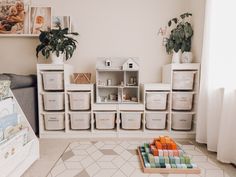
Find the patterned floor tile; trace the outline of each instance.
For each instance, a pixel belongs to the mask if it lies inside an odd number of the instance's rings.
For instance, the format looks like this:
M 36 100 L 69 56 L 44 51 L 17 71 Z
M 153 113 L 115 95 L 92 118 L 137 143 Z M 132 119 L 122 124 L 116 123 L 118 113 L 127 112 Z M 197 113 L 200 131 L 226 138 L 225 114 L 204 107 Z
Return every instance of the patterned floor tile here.
M 100 169 L 100 167 L 95 163 L 93 163 L 93 164 L 86 168 L 87 173 L 91 176 L 94 176 Z
M 117 171 L 112 177 L 128 177 L 121 172 L 122 171 Z
M 90 177 L 90 176 L 87 172 L 86 170 L 82 170 L 81 172 L 74 176 L 75 177 Z M 67 177 L 69 177 L 68 175 Z
M 65 167 L 68 169 L 82 169 L 83 168 L 80 162 L 73 162 L 68 161 L 64 162 Z
M 129 176 L 134 172 L 135 168 L 127 162 L 122 166 L 121 166 L 120 170 L 127 176 Z
M 100 150 L 96 151 L 95 152 L 91 154 L 91 156 L 95 161 L 102 157 L 103 156 L 103 152 L 102 154 Z
M 97 162 L 98 166 L 100 166 L 100 168 L 105 169 L 117 169 L 117 168 L 113 163 L 109 162 Z
M 51 175 L 54 177 L 55 177 L 61 173 L 66 170 L 66 168 L 63 163 L 62 164 L 55 166 L 51 171 Z
M 100 152 L 104 154 L 105 155 L 119 155 L 112 149 L 100 149 Z
M 120 168 L 126 161 L 122 158 L 119 156 L 115 157 L 112 161 L 112 162 L 116 167 Z
M 149 174 L 146 174 L 141 171 L 141 169 L 137 169 L 129 176 L 132 177 L 149 177 Z
M 94 163 L 94 160 L 89 156 L 86 157 L 86 158 L 81 161 L 82 166 L 85 168 L 86 168 L 93 163 Z
M 117 170 L 118 169 L 104 169 L 100 170 L 96 175 L 93 176 L 96 177 L 110 177 L 114 175 Z
M 58 175 L 56 176 L 59 177 L 67 177 L 72 176 L 70 177 L 75 176 L 83 169 L 75 169 L 73 170 L 66 170 Z
M 117 155 L 105 155 L 103 156 L 96 161 L 108 161 L 109 162 L 113 160 L 116 156 Z

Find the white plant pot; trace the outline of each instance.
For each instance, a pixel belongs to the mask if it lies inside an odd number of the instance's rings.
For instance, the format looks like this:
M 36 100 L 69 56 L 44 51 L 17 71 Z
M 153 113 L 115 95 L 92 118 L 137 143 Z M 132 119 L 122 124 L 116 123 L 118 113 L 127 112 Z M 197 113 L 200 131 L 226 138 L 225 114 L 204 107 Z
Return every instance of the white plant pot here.
M 172 62 L 173 63 L 180 63 L 181 55 L 181 50 L 180 50 L 177 52 L 176 53 L 173 49 Z
M 51 54 L 52 64 L 63 64 L 64 62 L 64 57 L 62 56 L 64 56 L 61 52 L 58 58 L 56 54 L 57 53 L 53 53 Z
M 192 63 L 193 59 L 193 55 L 192 52 L 183 52 L 181 59 L 181 62 L 184 63 Z

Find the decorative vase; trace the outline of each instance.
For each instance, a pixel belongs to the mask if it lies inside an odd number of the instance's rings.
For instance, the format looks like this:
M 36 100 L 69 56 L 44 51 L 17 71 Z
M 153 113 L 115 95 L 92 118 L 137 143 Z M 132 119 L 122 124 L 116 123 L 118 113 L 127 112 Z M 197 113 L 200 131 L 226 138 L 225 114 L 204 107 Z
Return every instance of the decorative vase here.
M 184 63 L 192 63 L 193 59 L 193 57 L 192 52 L 183 52 L 181 59 L 181 62 Z
M 180 63 L 181 54 L 181 50 L 180 50 L 177 52 L 176 53 L 173 49 L 172 62 L 173 63 Z
M 51 53 L 52 64 L 63 64 L 64 62 L 64 56 L 61 52 L 58 57 L 55 52 L 53 53 Z

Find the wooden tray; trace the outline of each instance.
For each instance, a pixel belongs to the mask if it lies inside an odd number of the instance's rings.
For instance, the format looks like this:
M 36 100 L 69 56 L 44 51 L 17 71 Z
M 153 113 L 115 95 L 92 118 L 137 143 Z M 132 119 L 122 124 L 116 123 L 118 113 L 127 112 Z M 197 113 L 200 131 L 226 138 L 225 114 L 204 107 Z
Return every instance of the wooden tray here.
M 144 173 L 154 173 L 171 174 L 200 174 L 201 172 L 202 171 L 198 168 L 190 169 L 181 169 L 173 168 L 169 169 L 163 168 L 146 168 L 144 164 L 143 158 L 139 147 L 138 150 L 138 154 L 141 164 L 142 169 Z

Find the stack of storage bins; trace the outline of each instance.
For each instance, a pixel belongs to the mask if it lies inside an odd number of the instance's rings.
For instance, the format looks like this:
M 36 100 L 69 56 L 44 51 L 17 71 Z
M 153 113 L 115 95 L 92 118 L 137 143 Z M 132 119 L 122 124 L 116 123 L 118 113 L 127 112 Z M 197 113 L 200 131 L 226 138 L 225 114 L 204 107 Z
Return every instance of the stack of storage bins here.
M 43 86 L 42 90 L 44 90 L 43 94 L 42 92 L 42 97 L 44 113 L 45 130 L 61 130 L 65 129 L 65 116 L 63 112 L 61 112 L 65 109 L 64 96 L 64 84 L 63 75 L 64 75 L 63 71 L 43 71 L 42 74 Z
M 146 92 L 146 111 L 147 109 L 146 116 L 146 128 L 148 129 L 157 130 L 161 130 L 166 128 L 166 123 L 167 113 L 164 111 L 167 110 L 168 98 L 168 94 L 167 92 L 155 91 L 153 92 Z
M 191 130 L 192 128 L 192 123 L 193 115 L 191 112 L 193 108 L 194 90 L 194 85 L 195 71 L 174 71 L 173 74 L 173 83 L 172 88 L 173 92 L 172 99 L 172 109 L 174 112 L 172 115 L 172 129 L 175 130 Z
M 69 98 L 70 112 L 71 110 L 70 117 L 70 125 L 72 130 L 85 130 L 90 129 L 91 121 L 91 111 L 90 113 L 91 107 L 91 93 L 86 91 L 82 92 L 82 91 L 80 92 L 71 92 L 67 94 L 69 94 Z

